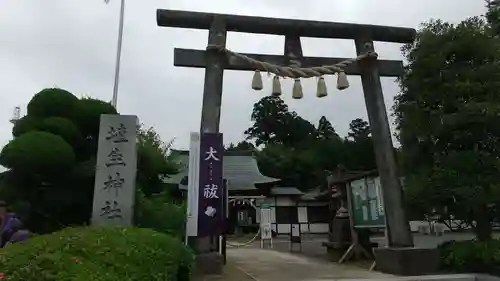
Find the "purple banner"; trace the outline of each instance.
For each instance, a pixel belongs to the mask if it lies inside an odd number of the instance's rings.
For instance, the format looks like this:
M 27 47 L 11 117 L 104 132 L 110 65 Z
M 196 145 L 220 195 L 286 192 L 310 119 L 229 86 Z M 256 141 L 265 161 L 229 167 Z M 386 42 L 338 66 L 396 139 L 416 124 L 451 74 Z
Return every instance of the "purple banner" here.
M 199 182 L 199 196 L 198 219 L 198 236 L 203 237 L 203 236 L 218 235 L 222 234 L 224 222 L 223 203 L 223 197 L 225 194 L 223 188 L 223 154 L 224 150 L 222 134 L 218 133 L 202 133 L 200 140 L 200 159 Z

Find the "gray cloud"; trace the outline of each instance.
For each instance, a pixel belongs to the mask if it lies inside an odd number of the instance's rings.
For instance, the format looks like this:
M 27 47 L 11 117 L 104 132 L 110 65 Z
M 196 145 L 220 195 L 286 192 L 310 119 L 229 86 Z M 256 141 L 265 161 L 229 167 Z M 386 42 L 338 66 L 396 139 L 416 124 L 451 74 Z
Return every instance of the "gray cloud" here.
M 191 1 L 127 0 L 120 88 L 118 106 L 121 113 L 138 115 L 143 123 L 154 126 L 166 141 L 176 136 L 175 146 L 181 148 L 188 147 L 189 132 L 199 130 L 204 71 L 200 69 L 173 68 L 173 47 L 204 49 L 208 32 L 156 27 L 155 13 L 157 8 L 318 20 L 415 27 L 432 17 L 455 22 L 470 16 L 479 15 L 485 11 L 483 1 L 429 0 L 380 0 L 376 1 L 358 0 L 341 1 L 321 0 L 308 1 L 312 5 L 303 5 L 304 1 L 266 0 L 230 0 Z M 33 94 L 46 87 L 62 87 L 78 95 L 88 95 L 110 101 L 112 92 L 119 6 L 119 0 L 111 0 L 109 6 L 98 0 L 45 0 L 2 0 L 0 4 L 0 109 L 0 146 L 11 138 L 11 126 L 8 122 L 15 106 L 21 105 L 23 110 Z M 327 78 L 330 96 L 321 100 L 315 98 L 315 83 L 313 79 L 303 82 L 306 97 L 298 102 L 290 98 L 292 81 L 284 81 L 284 98 L 290 108 L 314 123 L 324 114 L 341 134 L 346 134 L 349 121 L 358 117 L 367 118 L 359 78 L 349 77 L 352 87 L 342 92 L 335 91 L 333 78 Z M 252 107 L 266 92 L 255 92 L 250 89 L 251 73 L 227 71 L 225 77 L 221 128 L 227 142 L 236 142 L 244 138 L 243 131 L 249 126 Z M 284 37 L 230 33 L 228 39 L 228 48 L 242 52 L 281 54 Z M 355 56 L 354 46 L 350 40 L 303 39 L 304 54 L 318 56 Z M 376 48 L 381 58 L 400 59 L 399 44 L 377 44 Z M 387 109 L 393 105 L 392 98 L 399 90 L 393 79 L 382 79 Z

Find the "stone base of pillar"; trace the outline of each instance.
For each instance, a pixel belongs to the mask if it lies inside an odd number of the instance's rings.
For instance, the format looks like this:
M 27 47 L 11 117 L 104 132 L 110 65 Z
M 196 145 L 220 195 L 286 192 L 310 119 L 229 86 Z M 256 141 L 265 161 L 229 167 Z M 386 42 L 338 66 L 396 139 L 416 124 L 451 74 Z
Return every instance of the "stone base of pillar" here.
M 410 248 L 376 248 L 374 251 L 376 263 L 376 270 L 385 273 L 403 276 L 412 276 L 439 273 L 439 254 L 438 249 Z
M 327 242 L 323 242 L 322 246 L 326 247 L 327 255 L 329 261 L 337 262 L 342 256 L 346 251 L 352 243 L 350 224 L 348 217 L 343 218 L 339 218 L 335 217 L 331 223 L 331 230 L 329 233 Z
M 217 250 L 217 246 L 214 242 L 212 237 L 193 237 L 189 236 L 188 239 L 188 245 L 196 252 L 194 273 L 198 275 L 221 274 L 223 269 L 224 264 L 224 260 L 223 256 L 219 254 Z
M 224 265 L 223 256 L 216 252 L 209 252 L 207 253 L 200 253 L 196 255 L 195 262 L 195 274 L 198 275 L 223 274 L 222 273 Z
M 328 241 L 337 243 L 350 245 L 352 241 L 351 235 L 350 222 L 348 217 L 344 218 L 334 218 L 332 222 L 331 223 L 331 230 L 328 235 Z

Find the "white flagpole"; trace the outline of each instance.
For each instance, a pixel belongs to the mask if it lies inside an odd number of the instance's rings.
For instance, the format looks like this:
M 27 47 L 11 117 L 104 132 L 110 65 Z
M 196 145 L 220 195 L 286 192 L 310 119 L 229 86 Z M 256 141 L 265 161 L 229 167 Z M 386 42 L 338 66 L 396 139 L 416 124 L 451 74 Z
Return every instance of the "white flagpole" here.
M 120 14 L 119 23 L 118 39 L 117 48 L 116 58 L 115 71 L 114 84 L 112 100 L 111 104 L 116 108 L 117 106 L 118 90 L 119 80 L 120 68 L 121 54 L 122 44 L 123 34 L 124 20 L 125 0 L 121 0 Z M 109 0 L 105 0 L 106 3 L 109 3 Z

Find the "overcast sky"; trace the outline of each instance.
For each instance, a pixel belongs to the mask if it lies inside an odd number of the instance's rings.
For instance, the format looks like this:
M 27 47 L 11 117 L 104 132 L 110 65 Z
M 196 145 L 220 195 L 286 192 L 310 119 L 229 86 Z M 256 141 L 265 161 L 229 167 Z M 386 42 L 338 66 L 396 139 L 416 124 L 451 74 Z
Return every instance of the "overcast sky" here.
M 300 1 L 296 0 L 175 0 L 127 0 L 118 109 L 120 113 L 137 115 L 144 124 L 154 126 L 166 142 L 175 137 L 175 148 L 188 148 L 189 132 L 199 130 L 204 73 L 203 69 L 173 68 L 173 47 L 201 49 L 206 47 L 208 31 L 162 28 L 156 26 L 156 8 L 261 16 L 399 26 L 418 28 L 420 23 L 431 18 L 439 18 L 446 21 L 457 22 L 469 16 L 479 15 L 485 12 L 484 0 L 345 0 L 341 1 L 325 0 Z M 47 87 L 61 87 L 79 96 L 86 95 L 109 101 L 112 96 L 118 20 L 120 0 L 112 0 L 107 6 L 100 0 L 0 0 L 0 146 L 10 140 L 12 125 L 8 122 L 15 106 L 20 106 L 24 115 L 26 106 L 33 94 Z M 336 91 L 333 77 L 326 79 L 330 90 L 327 98 L 319 99 L 315 97 L 315 79 L 303 82 L 305 97 L 301 100 L 291 100 L 292 81 L 284 81 L 284 99 L 291 109 L 315 124 L 322 115 L 326 116 L 342 136 L 346 134 L 350 120 L 360 117 L 367 119 L 359 77 L 350 77 L 351 87 L 343 92 Z M 247 72 L 225 71 L 221 127 L 226 142 L 238 142 L 244 138 L 243 131 L 251 125 L 250 116 L 253 104 L 269 92 L 270 82 L 264 75 L 265 90 L 259 93 L 250 89 L 252 73 Z M 227 47 L 239 52 L 282 54 L 284 37 L 277 36 L 229 33 Z M 355 56 L 354 42 L 344 40 L 302 39 L 304 55 L 346 57 Z M 374 46 L 381 59 L 401 59 L 400 45 L 379 43 Z M 389 111 L 398 88 L 393 79 L 382 79 L 386 103 Z

